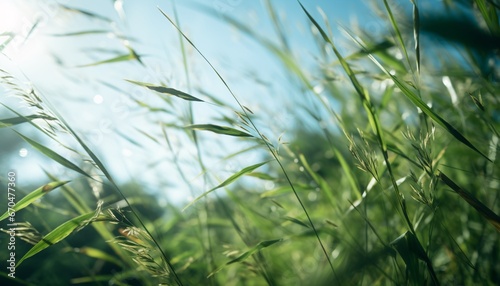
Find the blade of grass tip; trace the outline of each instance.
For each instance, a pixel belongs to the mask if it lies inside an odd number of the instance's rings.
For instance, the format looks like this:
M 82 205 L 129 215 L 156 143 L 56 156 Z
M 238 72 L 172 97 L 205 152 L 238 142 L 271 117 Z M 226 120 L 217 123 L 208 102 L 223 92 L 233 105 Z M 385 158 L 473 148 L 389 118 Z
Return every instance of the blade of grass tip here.
M 23 209 L 28 206 L 32 203 L 40 198 L 54 189 L 64 185 L 70 181 L 55 181 L 47 184 L 38 188 L 27 195 L 17 202 L 14 207 L 5 212 L 1 217 L 0 215 L 0 221 L 1 221 L 8 217 L 10 212 L 14 211 L 16 212 Z
M 279 38 L 282 46 L 285 50 L 287 52 L 291 51 L 290 50 L 290 46 L 284 33 L 282 24 L 279 19 L 279 17 L 277 13 L 270 0 L 265 0 L 266 7 L 273 23 L 273 28 L 274 26 L 275 31 Z
M 117 56 L 117 57 L 112 58 L 105 60 L 100 61 L 93 63 L 78 66 L 76 66 L 80 68 L 84 67 L 88 67 L 100 65 L 105 64 L 114 63 L 132 60 L 137 60 L 142 63 L 139 56 L 135 53 L 133 51 L 129 51 L 129 53 Z
M 277 243 L 283 241 L 283 239 L 276 239 L 274 240 L 262 241 L 247 251 L 237 257 L 236 258 L 229 261 L 223 265 L 218 268 L 208 275 L 209 278 L 227 266 L 234 263 L 241 262 L 247 259 L 248 257 L 261 250 Z
M 309 229 L 312 228 L 308 224 L 296 218 L 288 216 L 287 215 L 284 219 L 284 220 L 289 221 L 293 223 Z
M 49 233 L 41 240 L 28 251 L 19 261 L 16 266 L 19 267 L 23 261 L 31 257 L 52 245 L 57 243 L 64 239 L 72 233 L 83 225 L 91 222 L 88 221 L 96 216 L 96 212 L 92 212 L 76 217 L 60 225 Z
M 238 137 L 252 137 L 254 136 L 250 134 L 233 128 L 222 126 L 211 124 L 193 124 L 195 125 L 191 125 L 184 127 L 186 128 L 195 130 L 210 131 L 215 133 L 220 134 Z
M 197 47 L 180 29 L 172 20 L 171 18 L 158 7 L 159 10 L 168 21 L 181 33 L 183 37 L 196 51 L 210 67 L 221 81 L 225 87 L 229 92 L 242 111 L 246 114 L 253 128 L 258 134 L 263 141 L 273 157 L 275 159 L 283 173 L 287 182 L 290 186 L 296 198 L 302 209 L 306 215 L 321 248 L 328 262 L 334 276 L 338 278 L 329 255 L 322 241 L 316 228 L 313 223 L 311 218 L 305 206 L 297 192 L 290 178 L 276 152 L 274 148 L 271 144 L 259 130 L 256 126 L 254 122 L 250 118 L 248 112 L 244 108 L 242 104 L 222 76 L 209 60 L 205 56 Z
M 443 182 L 462 198 L 485 218 L 500 232 L 500 216 L 495 213 L 489 208 L 482 203 L 471 194 L 460 187 L 450 178 L 440 171 L 438 171 L 438 176 L 441 180 Z
M 91 12 L 75 8 L 60 4 L 59 5 L 60 7 L 68 11 L 78 13 L 86 16 L 92 18 L 98 19 L 109 23 L 114 22 L 109 18 L 105 17 Z
M 398 26 L 396 19 L 395 19 L 389 4 L 386 0 L 384 0 L 384 4 L 388 14 L 389 15 L 389 19 L 394 30 L 396 34 L 396 36 L 400 45 L 406 60 L 408 64 L 410 69 L 413 70 L 408 53 L 406 47 L 404 40 Z
M 54 151 L 35 141 L 21 134 L 14 130 L 20 137 L 36 149 L 40 151 L 43 154 L 56 162 L 67 168 L 77 172 L 89 178 L 93 179 L 91 175 L 90 175 L 84 171 L 79 167 Z
M 178 97 L 185 100 L 190 101 L 204 102 L 204 101 L 189 94 L 173 88 L 168 88 L 164 86 L 155 85 L 150 83 L 141 82 L 132 80 L 125 80 L 129 82 L 149 89 L 157 92 L 174 96 Z
M 192 201 L 185 207 L 184 206 L 183 211 L 190 207 L 192 205 L 210 193 L 218 189 L 226 186 L 232 183 L 236 180 L 242 176 L 247 174 L 264 165 L 270 162 L 271 161 L 266 161 L 260 163 L 249 166 L 244 168 L 238 172 L 234 174 L 224 181 L 215 187 L 205 192 L 196 198 Z

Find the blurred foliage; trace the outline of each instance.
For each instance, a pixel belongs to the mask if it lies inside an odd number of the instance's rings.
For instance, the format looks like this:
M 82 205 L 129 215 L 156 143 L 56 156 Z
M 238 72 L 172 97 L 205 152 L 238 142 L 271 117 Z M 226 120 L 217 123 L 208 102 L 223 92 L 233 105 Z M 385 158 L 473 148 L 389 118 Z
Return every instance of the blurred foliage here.
M 81 169 L 41 142 L 31 143 L 54 161 L 80 173 L 77 179 L 48 193 L 18 213 L 17 220 L 30 222 L 17 235 L 39 232 L 43 236 L 75 217 L 95 213 L 91 218 L 74 225 L 69 236 L 26 260 L 16 271 L 16 283 L 38 285 L 88 284 L 93 285 L 483 285 L 500 284 L 498 193 L 500 174 L 497 162 L 499 117 L 498 42 L 500 35 L 499 6 L 496 0 L 444 1 L 439 11 L 422 12 L 417 1 L 412 1 L 413 15 L 400 13 L 398 1 L 385 0 L 374 6 L 386 22 L 386 31 L 374 35 L 355 27 L 344 30 L 353 45 L 339 53 L 329 22 L 302 7 L 317 50 L 313 57 L 314 69 L 305 70 L 303 61 L 294 54 L 273 1 L 264 1 L 277 35 L 270 41 L 237 19 L 223 14 L 224 21 L 264 47 L 282 64 L 292 88 L 301 96 L 287 112 L 301 115 L 288 122 L 288 136 L 273 138 L 268 130 L 275 124 L 268 116 L 250 110 L 211 63 L 184 33 L 176 17 L 160 11 L 179 31 L 180 45 L 188 82 L 196 77 L 187 61 L 192 52 L 200 53 L 226 87 L 239 108 L 234 108 L 206 92 L 201 99 L 190 94 L 191 85 L 184 91 L 171 88 L 166 82 L 149 84 L 130 79 L 128 83 L 141 85 L 160 98 L 161 102 L 153 106 L 134 99 L 139 108 L 151 112 L 168 113 L 174 117 L 159 124 L 151 122 L 159 131 L 154 134 L 140 134 L 172 153 L 171 162 L 176 168 L 176 176 L 160 169 L 159 181 L 167 177 L 185 185 L 193 200 L 187 207 L 163 203 L 139 183 L 118 184 L 96 154 L 56 112 L 48 114 L 57 119 L 52 129 L 44 129 L 34 120 L 25 120 L 57 142 L 59 132 L 73 137 L 74 146 L 62 145 L 79 156 Z M 192 100 L 201 105 L 211 101 L 223 119 L 195 125 Z M 205 163 L 213 156 L 225 163 L 239 157 L 245 165 L 235 171 L 218 173 Z M 181 133 L 194 152 L 184 158 L 171 140 L 172 132 Z M 199 189 L 185 173 L 186 163 L 200 171 L 204 189 Z M 130 55 L 113 58 L 113 62 L 141 59 L 135 50 L 127 46 Z M 230 144 L 242 147 L 233 153 L 229 147 L 222 156 L 214 150 Z M 25 253 L 32 246 L 19 240 L 17 254 Z M 71 11 L 95 18 L 102 16 L 65 6 Z M 46 114 L 51 109 L 39 100 L 39 114 Z M 172 115 L 175 106 L 182 106 L 184 112 Z M 111 63 L 99 61 L 86 66 L 106 65 Z M 1 283 L 12 283 L 3 272 Z M 47 173 L 50 181 L 63 179 Z M 227 109 L 234 111 L 232 116 L 225 116 Z M 249 156 L 257 149 L 259 156 Z

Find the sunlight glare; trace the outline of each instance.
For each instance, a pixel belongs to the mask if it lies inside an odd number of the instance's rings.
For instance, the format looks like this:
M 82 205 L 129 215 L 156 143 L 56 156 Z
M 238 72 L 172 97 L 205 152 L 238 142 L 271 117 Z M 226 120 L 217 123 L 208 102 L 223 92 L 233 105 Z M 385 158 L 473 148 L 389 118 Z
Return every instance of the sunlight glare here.
M 24 158 L 25 157 L 28 155 L 28 150 L 25 148 L 21 148 L 19 151 L 19 156 Z

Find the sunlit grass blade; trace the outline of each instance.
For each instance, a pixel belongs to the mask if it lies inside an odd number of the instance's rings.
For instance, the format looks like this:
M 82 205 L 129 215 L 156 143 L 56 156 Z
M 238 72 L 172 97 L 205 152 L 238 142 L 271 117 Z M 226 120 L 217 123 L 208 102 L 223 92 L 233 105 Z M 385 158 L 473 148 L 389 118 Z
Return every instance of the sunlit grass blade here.
M 16 36 L 14 33 L 10 32 L 3 32 L 5 33 L 0 33 L 0 40 L 3 40 L 3 42 L 0 42 L 0 52 L 4 50 L 15 37 Z
M 46 156 L 65 167 L 72 170 L 77 172 L 87 177 L 92 178 L 89 174 L 84 171 L 79 167 L 54 151 L 48 148 L 34 140 L 31 139 L 17 132 L 16 132 L 18 135 L 32 146 Z
M 18 211 L 22 209 L 23 209 L 49 192 L 69 182 L 70 181 L 56 181 L 47 184 L 38 188 L 18 201 L 12 209 L 12 210 L 17 212 Z M 0 221 L 1 221 L 8 217 L 11 210 L 5 212 L 1 217 L 0 215 Z
M 132 60 L 136 60 L 140 63 L 142 64 L 140 57 L 135 51 L 129 48 L 129 53 L 120 55 L 109 59 L 100 61 L 93 63 L 77 66 L 80 67 L 87 67 L 113 63 L 128 61 Z
M 455 182 L 443 173 L 440 171 L 438 175 L 442 182 L 443 182 L 462 198 L 485 218 L 500 232 L 500 216 L 495 213 L 489 208 L 482 203 L 471 194 L 457 185 Z
M 52 34 L 52 36 L 57 37 L 63 37 L 78 36 L 87 35 L 100 34 L 104 34 L 111 33 L 111 31 L 107 30 L 86 30 L 84 31 L 70 32 L 66 33 L 56 34 Z
M 37 254 L 50 246 L 55 244 L 59 242 L 64 239 L 76 230 L 87 224 L 92 222 L 92 218 L 96 217 L 96 212 L 92 212 L 76 217 L 60 225 L 49 233 L 40 241 L 34 246 L 21 258 L 17 264 L 17 268 L 21 265 L 23 261 Z
M 91 18 L 98 19 L 107 22 L 112 22 L 112 20 L 111 19 L 94 13 L 84 10 L 67 6 L 65 5 L 59 4 L 60 7 L 67 11 L 81 14 Z
M 226 186 L 232 183 L 242 176 L 247 174 L 264 165 L 268 163 L 270 161 L 267 161 L 263 162 L 246 167 L 231 176 L 221 183 L 215 187 L 205 192 L 199 196 L 187 205 L 183 210 L 187 209 L 188 208 L 195 203 L 210 193 L 218 189 Z
M 56 119 L 48 116 L 38 115 L 29 115 L 27 116 L 20 116 L 11 118 L 1 119 L 0 120 L 0 128 L 3 128 L 24 123 L 29 122 L 36 119 L 52 120 Z
M 280 239 L 274 239 L 276 240 L 271 240 L 263 241 L 259 243 L 247 251 L 237 257 L 236 258 L 229 261 L 215 270 L 213 272 L 209 274 L 209 277 L 212 276 L 227 266 L 234 263 L 241 262 L 245 260 L 250 256 L 261 250 L 284 240 Z
M 185 100 L 202 102 L 204 101 L 191 95 L 173 88 L 170 88 L 163 86 L 156 85 L 148 83 L 130 80 L 125 80 L 127 81 L 134 84 L 145 87 L 151 90 L 164 94 L 166 94 L 178 97 Z
M 186 126 L 186 128 L 195 130 L 208 131 L 214 132 L 214 133 L 226 135 L 240 137 L 252 137 L 254 136 L 250 134 L 233 128 L 222 126 L 211 124 L 194 124 L 196 125 L 192 125 Z
M 405 42 L 401 33 L 399 27 L 398 23 L 395 18 L 391 8 L 387 0 L 384 0 L 384 4 L 388 14 L 389 15 L 389 19 L 394 30 L 396 34 L 396 37 L 399 43 L 410 69 L 413 69 L 410 60 L 406 46 Z

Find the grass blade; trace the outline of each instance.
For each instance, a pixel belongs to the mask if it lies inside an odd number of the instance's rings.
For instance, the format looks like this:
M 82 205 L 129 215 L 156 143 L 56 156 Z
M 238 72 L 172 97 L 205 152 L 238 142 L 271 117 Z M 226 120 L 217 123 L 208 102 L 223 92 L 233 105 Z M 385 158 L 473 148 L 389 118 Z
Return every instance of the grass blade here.
M 187 128 L 197 130 L 210 131 L 215 133 L 220 134 L 239 137 L 252 137 L 254 136 L 250 134 L 233 128 L 222 126 L 211 124 L 197 124 L 195 125 L 190 125 L 185 127 Z
M 20 124 L 32 121 L 32 120 L 37 119 L 54 120 L 56 119 L 48 116 L 36 115 L 29 115 L 27 116 L 21 116 L 10 118 L 4 119 L 0 119 L 0 128 L 10 127 L 11 126 Z
M 135 53 L 132 49 L 129 49 L 129 53 L 121 55 L 118 56 L 110 59 L 104 60 L 89 64 L 77 66 L 80 67 L 87 67 L 94 66 L 111 63 L 115 63 L 124 61 L 135 60 L 139 61 L 142 64 L 141 60 L 139 55 Z
M 105 17 L 91 12 L 75 8 L 59 4 L 59 6 L 68 11 L 77 13 L 82 14 L 88 17 L 101 20 L 109 23 L 114 22 L 109 18 Z
M 92 212 L 76 217 L 62 224 L 53 230 L 49 233 L 26 253 L 19 261 L 16 267 L 20 266 L 23 261 L 33 256 L 52 245 L 57 243 L 64 239 L 76 230 L 85 225 L 91 222 L 91 219 L 96 216 L 96 212 Z
M 185 207 L 184 207 L 183 211 L 210 193 L 218 189 L 226 186 L 232 183 L 236 180 L 242 176 L 247 174 L 253 171 L 263 165 L 268 163 L 270 161 L 266 161 L 264 162 L 263 162 L 246 167 L 231 176 L 220 184 L 213 188 L 205 192 L 199 196 L 191 202 Z
M 33 140 L 15 131 L 18 135 L 36 149 L 40 151 L 43 154 L 65 167 L 72 170 L 77 172 L 87 177 L 92 178 L 92 177 L 76 165 L 60 155 L 52 150 Z
M 226 263 L 218 268 L 208 275 L 209 278 L 221 270 L 228 265 L 246 260 L 248 257 L 261 250 L 282 241 L 282 239 L 274 239 L 276 240 L 271 240 L 263 241 L 259 243 L 233 260 L 231 260 Z
M 482 203 L 471 194 L 460 187 L 452 180 L 443 173 L 439 172 L 438 176 L 441 180 L 443 182 L 462 198 L 470 205 L 475 209 L 495 227 L 500 232 L 500 216 L 495 213 L 489 208 Z
M 64 185 L 70 181 L 54 181 L 40 187 L 29 194 L 27 195 L 15 204 L 15 206 L 7 211 L 0 217 L 0 222 L 9 216 L 9 212 L 13 211 L 12 210 L 16 212 L 26 207 L 52 190 Z
M 52 36 L 57 37 L 61 37 L 78 36 L 84 35 L 99 34 L 106 34 L 111 32 L 108 30 L 84 30 L 86 31 L 71 32 L 59 34 L 53 34 Z
M 151 90 L 164 94 L 175 96 L 188 101 L 195 101 L 202 102 L 204 101 L 184 92 L 171 88 L 169 88 L 148 83 L 130 80 L 125 80 L 127 81 L 134 84 L 145 87 Z

